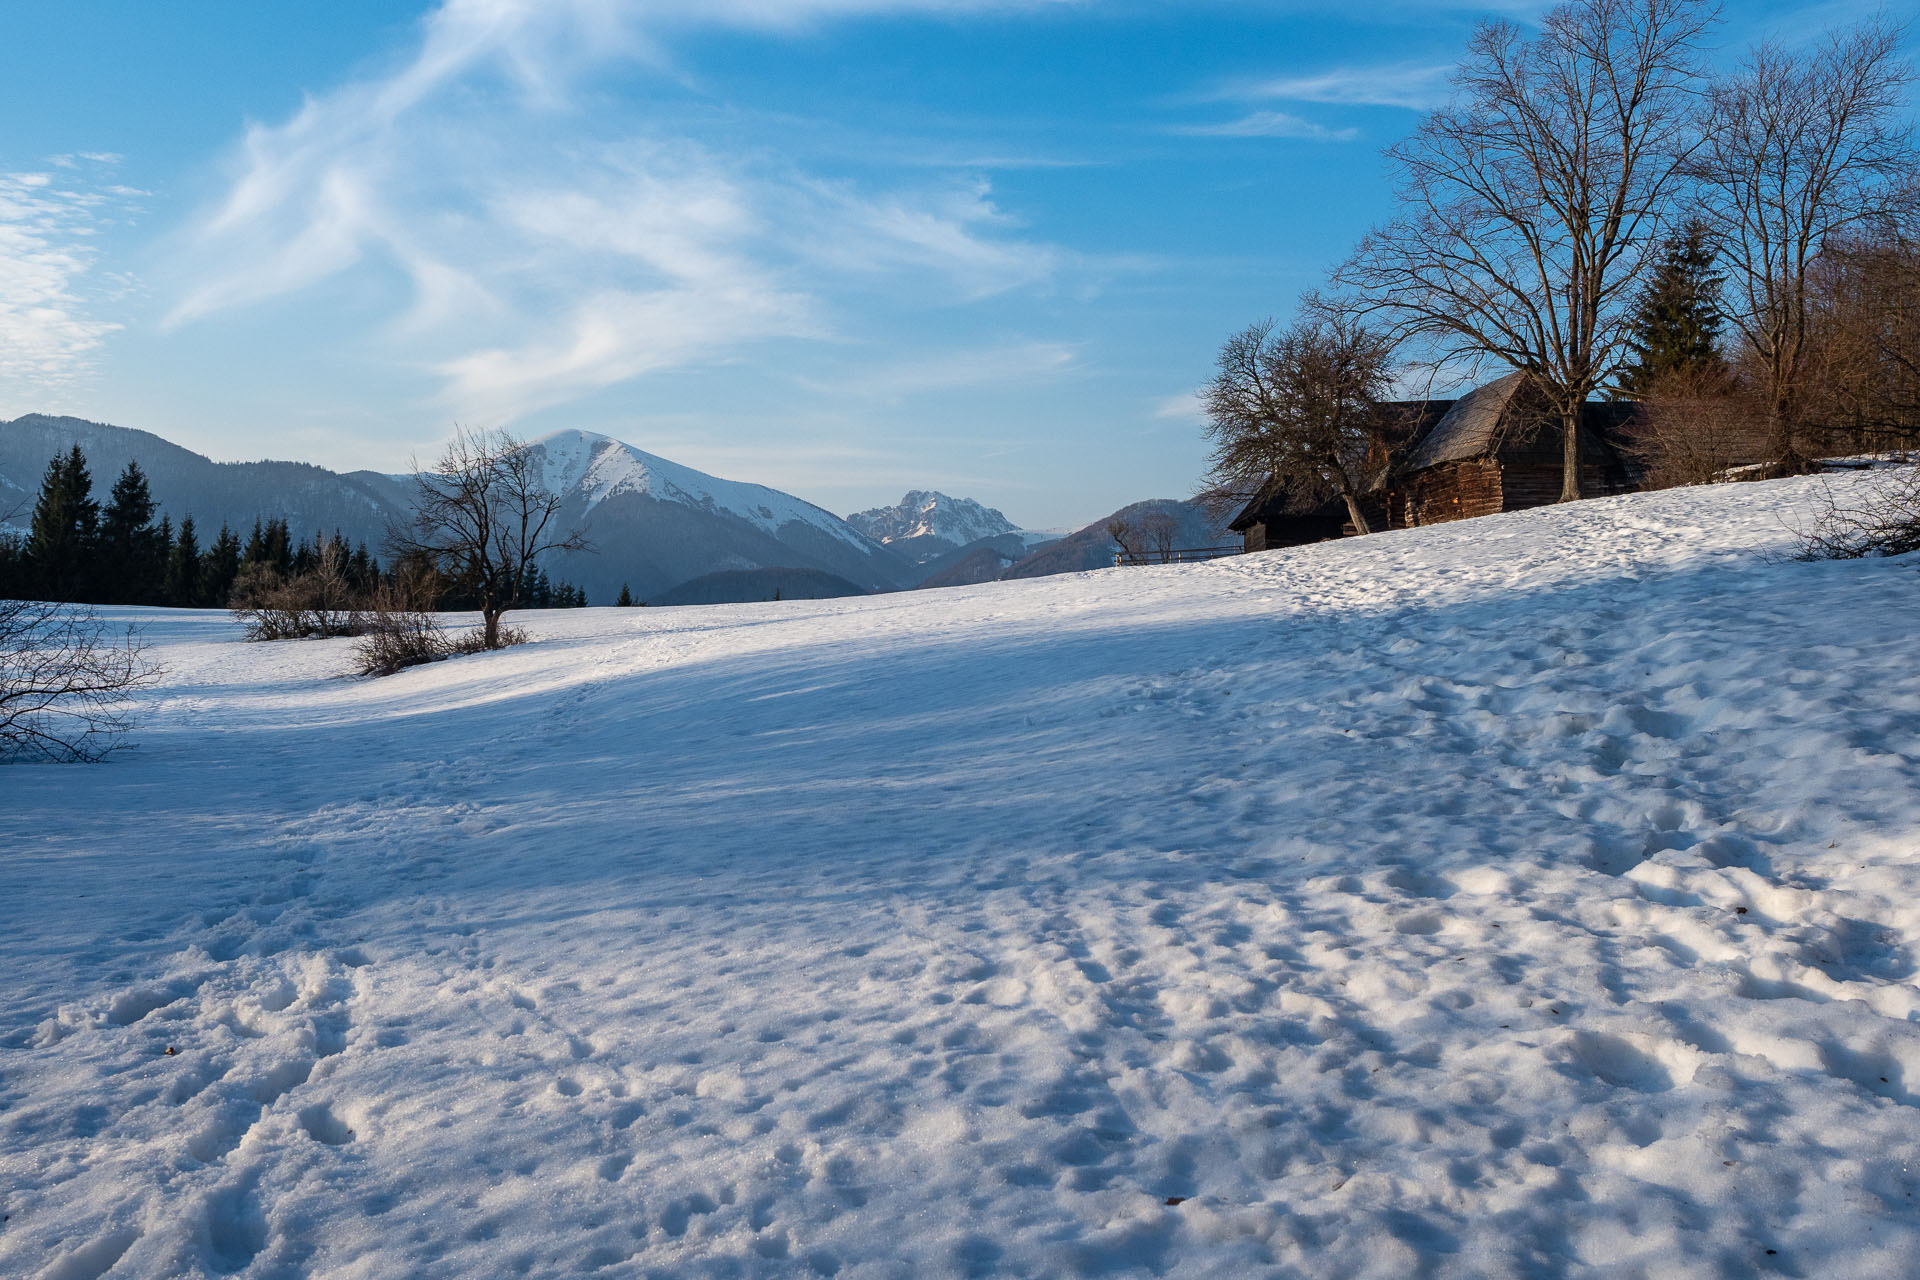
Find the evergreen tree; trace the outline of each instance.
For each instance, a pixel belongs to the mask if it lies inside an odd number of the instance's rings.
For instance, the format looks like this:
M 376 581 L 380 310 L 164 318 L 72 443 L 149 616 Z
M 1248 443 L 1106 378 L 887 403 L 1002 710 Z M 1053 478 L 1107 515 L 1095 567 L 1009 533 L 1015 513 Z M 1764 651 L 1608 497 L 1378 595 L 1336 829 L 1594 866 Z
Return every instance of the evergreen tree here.
M 357 546 L 347 564 L 347 573 L 350 583 L 356 592 L 364 594 L 371 591 L 380 581 L 380 571 L 378 563 L 369 553 L 363 540 Z
M 0 534 L 0 599 L 21 599 L 33 594 L 29 577 L 29 567 L 25 551 L 25 539 L 14 533 Z
M 146 477 L 137 462 L 130 461 L 113 487 L 99 524 L 93 591 L 103 602 L 149 604 L 157 598 L 169 548 L 161 544 L 153 520 L 156 510 Z
M 1636 394 L 1645 393 L 1657 380 L 1675 373 L 1713 373 L 1725 367 L 1717 346 L 1726 320 L 1719 304 L 1724 275 L 1715 270 L 1716 254 L 1704 222 L 1691 221 L 1662 248 L 1660 259 L 1637 304 L 1628 344 L 1633 359 L 1621 378 L 1625 389 Z
M 623 582 L 619 595 L 616 601 L 616 607 L 634 607 L 636 602 L 627 583 Z
M 92 585 L 87 581 L 98 524 L 98 507 L 91 497 L 91 479 L 82 450 L 76 443 L 67 454 L 50 460 L 35 506 L 25 550 L 37 592 L 49 600 L 68 602 L 85 600 Z
M 165 576 L 164 597 L 166 603 L 175 607 L 197 608 L 201 603 L 202 560 L 192 516 L 188 515 L 183 518 L 176 541 L 172 545 Z
M 246 545 L 242 563 L 265 563 L 270 559 L 261 519 L 257 516 L 254 521 L 251 535 Z
M 200 593 L 204 603 L 213 607 L 225 607 L 233 584 L 238 575 L 242 556 L 241 542 L 229 526 L 223 523 L 219 534 L 202 561 L 202 580 Z
M 269 519 L 267 523 L 261 559 L 283 578 L 291 574 L 294 567 L 294 554 L 287 522 L 283 519 Z

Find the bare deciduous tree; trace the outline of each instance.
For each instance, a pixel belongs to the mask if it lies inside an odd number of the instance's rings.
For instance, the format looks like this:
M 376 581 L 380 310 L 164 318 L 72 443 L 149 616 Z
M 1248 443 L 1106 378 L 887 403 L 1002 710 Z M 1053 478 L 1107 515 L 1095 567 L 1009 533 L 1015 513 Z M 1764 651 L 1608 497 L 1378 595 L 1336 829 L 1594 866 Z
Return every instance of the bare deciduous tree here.
M 1163 564 L 1172 562 L 1180 524 L 1165 510 L 1152 510 L 1143 515 L 1138 523 L 1144 550 L 1151 553 Z
M 1896 215 L 1915 196 L 1913 135 L 1896 119 L 1912 70 L 1898 58 L 1899 32 L 1882 22 L 1832 34 L 1807 54 L 1793 54 L 1769 43 L 1753 49 L 1740 71 L 1712 89 L 1700 148 L 1690 165 L 1731 282 L 1730 318 L 1753 356 L 1764 381 L 1770 457 L 1780 470 L 1800 469 L 1796 432 L 1807 362 L 1813 265 L 1825 247 L 1852 227 Z
M 1920 238 L 1889 227 L 1852 235 L 1826 249 L 1814 266 L 1808 341 L 1808 364 L 1800 409 L 1803 419 L 1825 430 L 1827 447 L 1875 450 L 1911 447 L 1920 440 Z
M 1105 526 L 1105 531 L 1118 547 L 1121 557 L 1126 560 L 1137 560 L 1139 556 L 1139 530 L 1130 522 L 1116 515 L 1108 520 Z
M 1392 373 L 1392 345 L 1387 337 L 1338 312 L 1322 312 L 1277 333 L 1271 320 L 1258 323 L 1229 339 L 1218 357 L 1218 373 L 1204 394 L 1208 418 L 1207 434 L 1214 446 L 1208 483 L 1212 490 L 1254 496 L 1275 481 L 1305 500 L 1343 499 L 1358 533 L 1372 531 L 1361 503 L 1366 489 L 1386 459 L 1384 433 L 1388 420 L 1382 404 Z
M 551 552 L 589 550 L 588 541 L 577 531 L 561 534 L 553 526 L 563 500 L 547 488 L 537 459 L 523 442 L 504 432 L 458 429 L 439 461 L 429 470 L 418 469 L 413 525 L 389 531 L 388 546 L 395 558 L 411 557 L 429 565 L 477 597 L 483 622 L 482 642 L 485 649 L 501 648 L 508 638 L 501 628 L 501 616 L 519 605 L 528 576 L 538 557 Z
M 155 682 L 161 673 L 132 629 L 117 635 L 88 609 L 38 601 L 0 599 L 0 756 L 67 761 L 95 761 L 114 749 L 130 726 L 124 703 L 128 695 Z
M 1532 39 L 1508 21 L 1480 26 L 1454 79 L 1456 99 L 1388 153 L 1400 172 L 1401 217 L 1368 235 L 1334 279 L 1374 312 L 1391 318 L 1398 335 L 1424 342 L 1434 365 L 1494 361 L 1528 373 L 1561 426 L 1564 466 L 1562 500 L 1578 498 L 1581 405 L 1618 373 L 1628 307 L 1663 223 L 1691 139 L 1690 122 L 1701 73 L 1697 45 L 1714 14 L 1700 0 L 1577 0 L 1548 12 Z

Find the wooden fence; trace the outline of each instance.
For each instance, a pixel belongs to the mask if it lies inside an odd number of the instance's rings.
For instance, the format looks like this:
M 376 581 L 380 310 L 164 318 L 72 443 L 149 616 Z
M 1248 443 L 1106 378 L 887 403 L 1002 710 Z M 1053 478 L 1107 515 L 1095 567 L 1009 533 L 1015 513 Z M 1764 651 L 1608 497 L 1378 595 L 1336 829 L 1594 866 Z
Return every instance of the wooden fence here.
M 1114 566 L 1197 562 L 1241 554 L 1244 548 L 1242 543 L 1206 547 L 1171 549 L 1165 552 L 1155 551 L 1129 552 L 1123 549 L 1115 551 L 1113 560 Z

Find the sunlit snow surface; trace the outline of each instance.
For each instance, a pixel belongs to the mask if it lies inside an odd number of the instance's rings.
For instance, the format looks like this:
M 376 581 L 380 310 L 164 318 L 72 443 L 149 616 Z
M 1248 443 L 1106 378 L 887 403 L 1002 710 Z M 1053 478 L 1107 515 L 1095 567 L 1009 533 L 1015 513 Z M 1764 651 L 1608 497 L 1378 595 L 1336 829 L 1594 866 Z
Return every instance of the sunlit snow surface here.
M 100 767 L 10 766 L 0 781 L 0 1274 L 28 1276 L 1055 1276 L 1910 1276 L 1920 1272 L 1920 802 L 1920 576 L 1908 561 L 1802 564 L 1785 558 L 1816 481 L 1619 498 L 1233 560 L 842 601 L 524 615 L 539 643 L 368 682 L 342 678 L 344 643 L 241 644 L 223 617 L 137 611 L 168 670 L 131 750 Z

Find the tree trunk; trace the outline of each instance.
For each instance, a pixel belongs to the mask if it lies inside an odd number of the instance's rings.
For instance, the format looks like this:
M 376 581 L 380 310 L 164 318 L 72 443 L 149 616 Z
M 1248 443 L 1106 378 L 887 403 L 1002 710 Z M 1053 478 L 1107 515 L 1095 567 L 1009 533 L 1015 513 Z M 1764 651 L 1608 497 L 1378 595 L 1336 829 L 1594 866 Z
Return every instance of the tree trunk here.
M 1563 485 L 1559 501 L 1578 501 L 1582 497 L 1580 479 L 1581 435 L 1580 430 L 1581 406 L 1576 405 L 1569 410 L 1563 411 Z
M 1363 535 L 1371 533 L 1371 528 L 1356 496 L 1350 492 L 1344 492 L 1343 496 L 1352 522 L 1357 533 Z
M 488 607 L 483 610 L 483 633 L 485 649 L 492 650 L 500 648 L 500 620 L 503 611 L 496 608 Z
M 1765 474 L 1769 476 L 1787 476 L 1803 474 L 1807 469 L 1805 459 L 1798 454 L 1793 437 L 1791 408 L 1786 396 L 1775 396 L 1769 404 L 1767 456 Z

